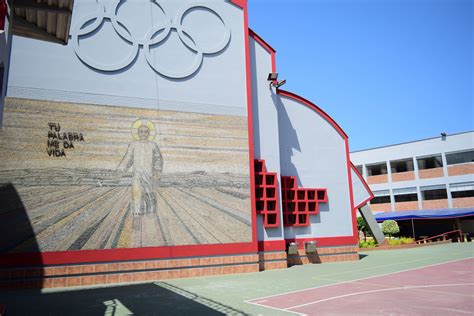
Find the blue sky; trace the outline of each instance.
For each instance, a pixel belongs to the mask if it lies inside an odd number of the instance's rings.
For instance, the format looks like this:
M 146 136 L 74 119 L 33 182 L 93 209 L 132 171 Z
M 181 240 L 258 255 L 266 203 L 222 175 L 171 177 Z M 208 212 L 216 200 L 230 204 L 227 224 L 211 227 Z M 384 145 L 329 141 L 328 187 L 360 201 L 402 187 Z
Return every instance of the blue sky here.
M 282 79 L 287 79 L 287 84 L 282 88 L 296 93 L 314 102 L 334 118 L 349 135 L 351 151 L 436 136 L 441 132 L 456 133 L 474 129 L 473 78 L 473 1 L 469 0 L 249 0 L 249 26 L 276 49 L 277 69 Z

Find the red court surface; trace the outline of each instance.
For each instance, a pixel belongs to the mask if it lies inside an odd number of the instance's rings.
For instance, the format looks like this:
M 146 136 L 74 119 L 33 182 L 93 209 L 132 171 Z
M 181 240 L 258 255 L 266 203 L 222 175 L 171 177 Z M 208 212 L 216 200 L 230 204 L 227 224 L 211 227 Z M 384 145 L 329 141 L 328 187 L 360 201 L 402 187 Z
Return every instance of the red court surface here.
M 447 315 L 474 315 L 474 258 L 459 260 L 372 277 L 302 290 L 249 300 L 248 303 L 274 309 L 306 315 Z

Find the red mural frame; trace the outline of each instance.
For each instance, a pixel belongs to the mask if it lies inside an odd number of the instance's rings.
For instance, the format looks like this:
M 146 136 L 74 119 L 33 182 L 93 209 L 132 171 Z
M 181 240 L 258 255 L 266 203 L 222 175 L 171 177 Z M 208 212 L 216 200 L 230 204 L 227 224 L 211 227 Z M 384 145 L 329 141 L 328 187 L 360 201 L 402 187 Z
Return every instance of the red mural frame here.
M 243 11 L 243 29 L 245 57 L 246 84 L 247 106 L 248 141 L 249 147 L 249 169 L 250 195 L 252 231 L 252 241 L 240 243 L 170 246 L 114 249 L 82 250 L 76 251 L 61 251 L 26 253 L 9 253 L 0 255 L 0 266 L 52 265 L 90 263 L 121 261 L 174 258 L 198 256 L 227 255 L 249 253 L 255 253 L 258 251 L 257 228 L 257 223 L 255 205 L 254 160 L 253 126 L 251 84 L 251 73 L 248 19 L 248 8 L 246 0 L 229 0 L 229 4 L 235 5 Z
M 350 160 L 350 153 L 348 140 L 348 136 L 332 117 L 331 117 L 318 106 L 310 101 L 298 95 L 288 91 L 277 89 L 277 94 L 291 99 L 312 109 L 328 121 L 344 140 L 346 156 L 347 173 L 350 199 L 350 206 L 351 210 L 353 234 L 349 236 L 325 237 L 303 238 L 284 239 L 285 243 L 280 240 L 259 241 L 259 250 L 262 251 L 273 250 L 271 251 L 281 250 L 285 250 L 286 243 L 297 241 L 299 243 L 299 247 L 303 247 L 305 241 L 317 241 L 317 246 L 334 246 L 353 245 L 358 244 L 357 218 L 356 214 L 359 207 L 365 204 L 373 198 L 373 194 L 365 181 L 356 169 L 356 173 L 370 194 L 370 197 L 355 207 L 354 202 L 354 196 L 351 169 L 355 168 Z M 266 50 L 268 51 L 271 57 L 272 72 L 276 72 L 276 50 L 257 34 L 253 30 L 249 30 L 250 36 Z

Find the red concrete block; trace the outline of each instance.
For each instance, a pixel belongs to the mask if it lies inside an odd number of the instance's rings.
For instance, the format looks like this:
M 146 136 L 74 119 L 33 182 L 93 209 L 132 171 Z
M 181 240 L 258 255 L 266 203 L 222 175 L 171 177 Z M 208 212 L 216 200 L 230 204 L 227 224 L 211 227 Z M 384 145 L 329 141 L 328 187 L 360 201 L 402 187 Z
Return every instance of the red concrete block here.
M 133 277 L 133 280 L 137 282 L 139 282 L 146 281 L 147 273 L 148 272 L 139 272 L 137 273 L 132 273 Z
M 65 278 L 60 278 L 64 280 L 65 280 L 65 284 L 62 286 L 69 286 L 67 287 L 76 286 L 80 286 L 81 284 L 81 277 L 69 277 Z M 57 287 L 55 281 L 54 286 L 55 287 Z
M 42 280 L 42 288 L 51 288 L 53 287 L 54 279 L 50 278 L 46 278 Z
M 213 265 L 217 265 L 222 264 L 223 258 L 221 257 L 212 257 L 211 260 L 211 264 Z
M 180 271 L 179 276 L 181 278 L 189 278 L 191 276 L 190 269 L 180 269 L 182 270 L 178 270 Z
M 212 259 L 210 258 L 200 258 L 200 265 L 204 266 L 205 265 L 211 265 Z
M 83 274 L 90 273 L 94 273 L 95 271 L 96 265 L 83 265 L 82 268 L 82 272 Z
M 212 267 L 211 270 L 211 275 L 222 275 L 223 273 L 223 267 L 219 266 L 220 267 Z
M 234 267 L 233 265 L 232 273 L 243 273 L 244 267 L 243 265 L 235 265 Z
M 159 260 L 161 261 L 156 261 L 156 267 L 157 269 L 164 268 L 168 268 L 168 260 Z
M 190 269 L 190 277 L 198 277 L 202 276 L 202 269 L 200 268 L 192 268 L 194 269 Z
M 67 274 L 81 274 L 82 270 L 82 267 L 80 266 L 68 266 L 67 269 Z
M 222 260 L 222 264 L 231 264 L 237 261 L 238 262 L 241 262 L 236 260 L 239 260 L 235 258 L 237 257 L 230 256 L 226 256 L 221 258 Z
M 57 278 L 54 278 L 53 281 L 53 286 L 51 286 L 55 288 L 60 287 L 64 287 L 68 284 L 66 284 L 67 280 L 67 278 L 61 277 Z M 80 281 L 80 278 L 79 279 Z
M 191 261 L 190 265 L 193 266 L 199 266 L 201 263 L 200 258 L 194 258 L 190 259 Z
M 121 264 L 115 263 L 111 263 L 113 264 L 108 264 L 108 271 L 110 272 L 115 271 L 119 271 L 121 270 L 120 265 Z
M 97 273 L 108 272 L 109 267 L 108 266 L 110 265 L 104 264 L 97 264 L 99 265 L 95 265 L 95 272 Z
M 94 279 L 94 284 L 106 284 L 107 282 L 107 276 L 105 275 L 97 275 L 93 277 Z
M 129 271 L 133 270 L 133 263 L 120 263 L 119 266 L 119 270 L 122 271 Z
M 145 263 L 143 262 L 135 262 L 133 263 L 132 264 L 132 270 L 141 270 L 145 269 Z
M 134 273 L 123 273 L 119 274 L 119 282 L 122 283 L 126 283 L 133 282 L 135 277 Z
M 91 285 L 95 284 L 94 279 L 94 277 L 92 276 L 84 276 L 80 278 L 81 284 L 82 285 Z
M 106 276 L 106 283 L 108 284 L 115 283 L 119 283 L 120 281 L 120 274 L 110 274 Z
M 233 274 L 234 272 L 234 267 L 232 266 L 225 266 L 223 267 L 222 268 L 222 274 Z
M 210 268 L 212 267 L 208 267 L 204 268 L 200 268 L 202 269 L 202 276 L 209 276 L 213 275 L 213 271 L 214 267 Z M 217 267 L 215 268 L 219 268 L 222 275 L 222 267 Z
M 152 273 L 155 280 L 160 280 L 169 279 L 169 271 L 156 271 Z
M 170 279 L 174 279 L 179 278 L 180 274 L 180 271 L 178 270 L 169 270 L 168 273 L 168 275 Z
M 155 269 L 156 267 L 156 261 L 148 261 L 150 262 L 145 262 L 145 269 Z

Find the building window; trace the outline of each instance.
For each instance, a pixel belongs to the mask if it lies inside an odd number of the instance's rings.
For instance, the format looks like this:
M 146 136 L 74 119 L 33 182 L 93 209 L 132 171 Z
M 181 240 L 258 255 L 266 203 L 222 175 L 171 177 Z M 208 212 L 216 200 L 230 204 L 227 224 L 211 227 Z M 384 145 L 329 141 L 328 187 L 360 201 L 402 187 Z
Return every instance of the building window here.
M 377 164 L 366 166 L 368 176 L 373 176 L 387 174 L 387 167 L 386 163 L 381 163 Z
M 452 198 L 461 198 L 474 197 L 474 182 L 465 182 L 467 183 L 462 183 L 450 184 L 450 189 Z
M 395 202 L 403 202 L 418 201 L 417 191 L 415 187 L 411 188 L 395 189 L 393 190 Z
M 370 202 L 370 204 L 380 204 L 391 203 L 389 190 L 382 190 L 378 191 L 373 191 L 374 197 Z
M 436 155 L 434 156 L 425 157 L 421 158 L 417 158 L 418 167 L 420 170 L 438 168 L 443 166 L 441 155 Z
M 361 176 L 363 173 L 363 166 L 361 165 L 357 165 L 359 166 L 356 166 L 357 171 L 360 173 Z
M 460 164 L 474 162 L 474 149 L 470 151 L 454 153 L 450 153 L 446 154 L 446 158 L 448 166 L 449 165 Z
M 390 161 L 391 171 L 393 173 L 398 173 L 402 172 L 413 171 L 414 169 L 413 159 L 409 158 L 411 159 L 404 159 L 392 161 Z
M 440 185 L 442 186 L 434 186 L 422 187 L 420 188 L 422 195 L 422 199 L 425 200 L 432 200 L 447 199 L 447 191 L 445 185 Z

